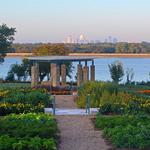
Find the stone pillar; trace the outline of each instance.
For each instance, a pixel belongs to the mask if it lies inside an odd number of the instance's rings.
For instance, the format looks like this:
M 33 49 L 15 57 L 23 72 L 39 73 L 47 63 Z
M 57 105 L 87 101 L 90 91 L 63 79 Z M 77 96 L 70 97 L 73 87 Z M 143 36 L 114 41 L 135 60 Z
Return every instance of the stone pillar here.
M 92 65 L 90 67 L 90 79 L 91 81 L 95 81 L 95 68 L 94 61 L 92 61 Z
M 66 66 L 67 65 L 63 64 L 61 66 L 61 85 L 64 86 L 66 85 Z
M 83 72 L 81 63 L 79 61 L 79 64 L 77 66 L 77 86 L 78 86 L 82 85 L 83 81 Z
M 34 64 L 31 68 L 31 87 L 33 87 L 37 85 L 38 85 L 39 79 L 39 66 L 37 63 L 35 66 Z
M 52 63 L 51 64 L 51 82 L 52 86 L 60 86 L 60 66 L 58 64 Z
M 83 83 L 86 83 L 84 82 L 89 81 L 89 67 L 87 66 L 87 62 L 85 62 L 85 66 L 83 68 Z

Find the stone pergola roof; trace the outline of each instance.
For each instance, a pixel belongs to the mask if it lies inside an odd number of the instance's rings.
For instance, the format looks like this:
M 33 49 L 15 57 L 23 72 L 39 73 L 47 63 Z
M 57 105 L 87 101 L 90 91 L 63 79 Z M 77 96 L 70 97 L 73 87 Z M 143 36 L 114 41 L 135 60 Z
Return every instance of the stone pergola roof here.
M 93 61 L 94 59 L 94 57 L 89 57 L 77 56 L 79 57 L 75 56 L 38 56 L 34 57 L 28 57 L 27 59 L 33 62 L 56 62 L 54 63 L 58 62 L 58 63 L 63 62 L 67 62 L 70 61 L 68 62 L 83 61 Z

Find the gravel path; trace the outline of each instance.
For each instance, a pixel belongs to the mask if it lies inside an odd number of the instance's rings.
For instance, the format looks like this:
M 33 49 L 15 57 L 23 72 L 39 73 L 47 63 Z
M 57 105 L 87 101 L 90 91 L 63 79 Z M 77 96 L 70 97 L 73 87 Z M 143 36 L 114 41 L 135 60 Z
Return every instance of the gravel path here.
M 101 131 L 97 131 L 95 130 L 91 119 L 95 116 L 89 115 L 65 115 L 63 116 L 56 116 L 56 119 L 58 123 L 58 126 L 60 130 L 60 141 L 59 150 L 109 150 L 111 147 L 107 145 L 102 137 L 102 135 Z M 74 98 L 71 96 L 56 96 L 56 106 L 60 108 L 76 108 L 75 101 L 74 103 Z
M 57 116 L 58 126 L 61 132 L 61 141 L 60 145 L 59 150 L 108 150 L 112 147 L 107 146 L 104 140 L 101 135 L 102 134 L 100 131 L 96 131 L 93 126 L 93 124 L 91 120 L 91 116 Z
M 56 108 L 69 108 L 70 109 L 77 108 L 75 101 L 74 103 L 75 96 L 69 95 L 57 95 L 55 96 L 56 104 Z

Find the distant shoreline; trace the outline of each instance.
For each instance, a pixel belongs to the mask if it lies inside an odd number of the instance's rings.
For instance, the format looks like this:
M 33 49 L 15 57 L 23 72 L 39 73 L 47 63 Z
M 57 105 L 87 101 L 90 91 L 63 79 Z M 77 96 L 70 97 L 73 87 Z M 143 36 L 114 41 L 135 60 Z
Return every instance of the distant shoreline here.
M 70 53 L 69 56 L 79 56 L 77 57 L 82 56 L 87 56 L 99 58 L 105 58 L 109 57 L 113 58 L 112 57 L 120 58 L 124 57 L 122 58 L 150 58 L 150 53 L 135 54 L 133 53 Z M 29 57 L 33 55 L 32 53 L 7 53 L 6 56 L 9 57 Z
M 30 53 L 8 53 L 7 52 L 6 57 L 25 57 L 32 56 L 34 54 Z
M 125 53 L 70 53 L 69 56 L 89 56 L 99 58 L 108 58 L 106 57 L 114 58 L 112 57 L 119 58 L 150 58 L 150 53 L 148 54 L 144 53 L 146 54 L 139 54 L 129 53 L 131 54 L 127 53 L 129 54 Z

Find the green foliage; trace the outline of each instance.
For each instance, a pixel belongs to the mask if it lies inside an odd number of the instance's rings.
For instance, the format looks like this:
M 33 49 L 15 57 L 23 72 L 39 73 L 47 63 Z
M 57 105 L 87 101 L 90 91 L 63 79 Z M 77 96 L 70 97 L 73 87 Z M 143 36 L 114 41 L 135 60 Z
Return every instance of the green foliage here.
M 132 82 L 134 75 L 134 73 L 133 68 L 129 69 L 131 68 L 127 68 L 126 73 L 126 84 L 130 84 Z
M 15 150 L 42 150 L 40 149 L 45 150 L 56 150 L 56 144 L 54 140 L 55 139 L 50 138 L 46 139 L 45 138 L 43 139 L 37 136 L 38 137 L 28 138 L 19 138 L 17 139 L 13 137 L 10 137 L 6 135 L 4 136 L 0 136 L 0 150 L 10 150 L 8 149 Z
M 47 138 L 56 137 L 56 133 L 57 129 L 56 123 L 53 118 L 52 116 L 44 114 L 38 114 L 31 113 L 27 114 L 23 114 L 17 115 L 14 114 L 6 116 L 2 118 L 0 118 L 0 130 L 1 130 L 0 134 L 3 135 L 7 134 L 7 135 L 15 137 L 25 137 L 25 136 L 29 137 L 33 137 L 38 135 L 39 137 L 43 138 Z
M 116 94 L 118 91 L 118 85 L 114 83 L 109 83 L 103 82 L 99 81 L 101 82 L 88 82 L 82 85 L 78 90 L 78 96 L 77 105 L 82 108 L 85 107 L 86 98 L 87 94 L 90 94 L 90 99 L 91 107 L 99 107 L 100 105 L 101 98 L 103 93 L 106 91 L 111 94 L 115 92 Z
M 102 82 L 88 82 L 86 83 L 78 89 L 78 96 L 77 103 L 78 107 L 83 108 L 85 107 L 86 99 L 87 94 L 90 94 L 90 103 L 91 107 L 95 107 L 100 108 L 99 111 L 100 112 L 103 114 L 114 114 L 133 113 L 137 113 L 141 111 L 142 111 L 150 113 L 150 97 L 140 93 L 137 93 L 138 90 L 143 88 L 145 89 L 149 87 L 138 87 L 126 85 L 120 85 L 112 83 Z
M 50 103 L 50 95 L 46 93 L 40 92 L 42 91 L 35 90 L 31 90 L 27 92 L 19 91 L 15 90 L 17 91 L 10 91 L 8 92 L 6 97 L 2 98 L 0 102 L 6 102 L 14 104 L 17 103 L 30 104 L 35 106 L 39 104 L 43 104 L 45 107 L 49 105 Z
M 119 83 L 122 79 L 123 75 L 124 77 L 124 73 L 123 64 L 121 62 L 117 61 L 115 61 L 115 62 L 109 65 L 108 65 L 111 77 L 114 82 Z
M 31 87 L 31 84 L 29 83 L 0 83 L 0 89 L 25 89 L 26 88 L 27 89 Z
M 44 112 L 44 108 L 50 106 L 51 102 L 51 98 L 49 94 L 46 93 L 46 90 L 42 89 L 34 90 L 36 89 L 27 88 L 29 89 L 24 88 L 26 89 L 0 89 L 0 116 L 4 116 L 8 114 L 14 113 L 17 114 L 21 113 L 38 112 Z
M 10 69 L 7 74 L 6 81 L 14 81 L 15 79 L 15 77 L 17 77 L 17 81 L 26 81 L 26 80 L 29 75 L 31 71 L 30 70 L 30 64 L 29 60 L 25 59 L 22 61 L 22 64 L 12 64 Z
M 69 50 L 64 44 L 43 44 L 43 45 L 38 47 L 33 50 L 33 54 L 37 56 L 41 56 L 56 55 L 68 55 L 70 51 Z
M 5 116 L 9 114 L 13 114 L 11 113 L 17 114 L 24 113 L 24 114 L 32 112 L 36 113 L 43 112 L 44 112 L 44 108 L 45 108 L 43 104 L 39 104 L 35 106 L 31 105 L 32 104 L 28 104 L 18 103 L 14 104 L 6 102 L 1 102 L 0 105 L 0 116 Z
M 110 140 L 115 147 L 120 148 L 138 148 L 145 149 L 150 147 L 150 118 L 148 115 L 141 113 L 143 114 L 132 115 L 114 116 L 107 116 L 97 115 L 96 120 L 96 127 L 102 129 L 105 136 L 110 139 Z
M 11 115 L 1 118 L 0 119 L 0 131 L 1 129 L 0 136 L 0 150 L 7 150 L 11 149 L 18 150 L 27 150 L 25 149 L 34 150 L 42 150 L 40 149 L 47 150 L 56 150 L 56 141 L 58 130 L 57 125 L 55 121 L 52 116 L 44 114 L 36 114 L 28 113 L 30 114 L 13 115 L 15 114 Z
M 82 53 L 101 53 L 149 53 L 150 51 L 150 43 L 146 42 L 136 43 L 130 43 L 124 42 L 110 43 L 106 42 L 104 43 L 96 43 L 78 44 L 65 44 L 65 47 L 69 49 L 73 52 Z M 17 43 L 13 44 L 13 49 L 15 49 L 15 51 L 20 53 L 23 52 L 31 52 L 39 47 L 41 47 L 45 45 L 44 43 L 32 43 L 20 44 Z
M 7 27 L 7 25 L 6 24 L 2 24 L 1 26 L 0 24 L 0 62 L 1 64 L 4 60 L 5 54 L 10 47 L 14 39 L 13 37 L 16 31 L 16 29 L 15 28 L 11 28 Z

